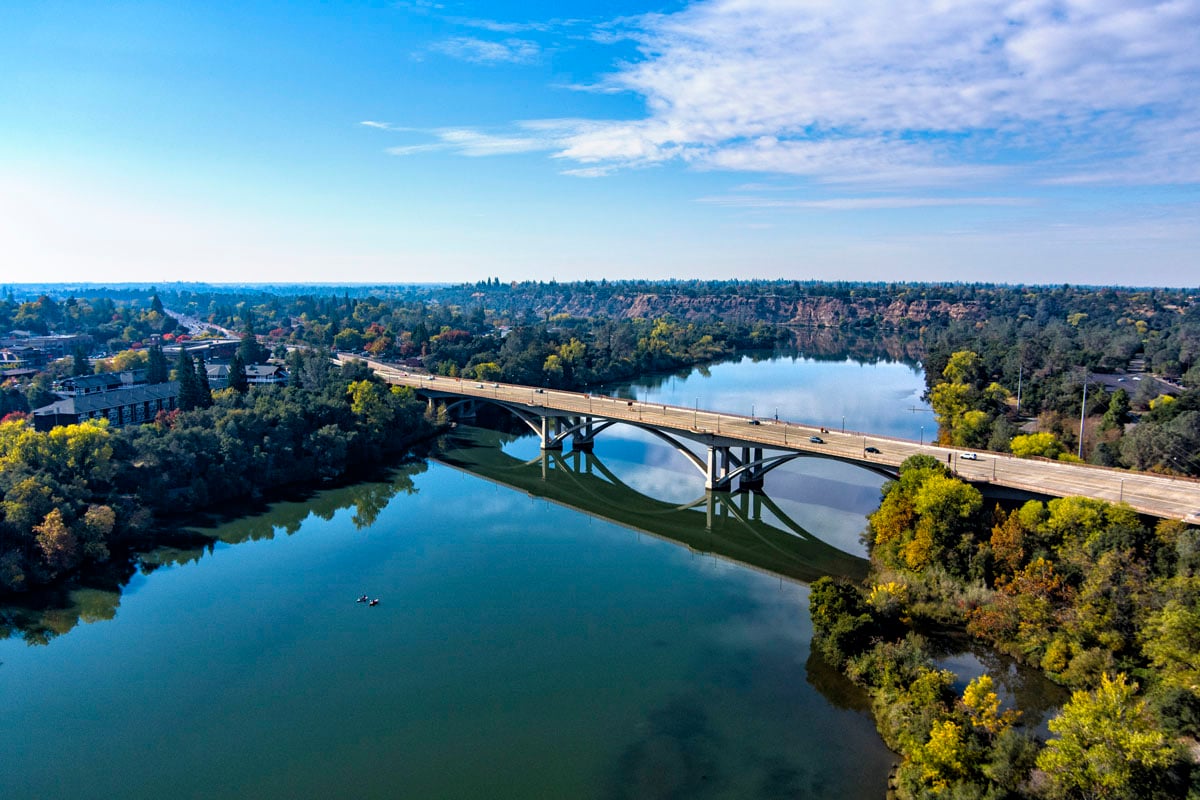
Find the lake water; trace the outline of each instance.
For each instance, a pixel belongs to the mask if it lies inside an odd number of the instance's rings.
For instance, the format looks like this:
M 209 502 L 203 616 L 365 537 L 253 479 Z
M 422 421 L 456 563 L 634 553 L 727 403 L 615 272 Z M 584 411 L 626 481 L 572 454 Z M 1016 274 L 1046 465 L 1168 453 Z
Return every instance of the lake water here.
M 66 609 L 6 611 L 9 624 L 25 633 L 0 642 L 0 796 L 49 798 L 688 798 L 883 797 L 890 759 L 855 688 L 811 658 L 806 581 L 828 572 L 857 575 L 866 570 L 859 534 L 879 498 L 880 476 L 832 460 L 798 459 L 768 475 L 765 494 L 706 498 L 701 477 L 676 451 L 656 438 L 616 426 L 599 436 L 594 454 L 540 454 L 535 438 L 462 425 L 442 442 L 437 459 L 396 469 L 389 479 L 329 491 L 201 532 L 205 540 L 153 552 L 122 593 L 100 588 L 79 589 Z M 934 432 L 918 367 L 777 357 L 733 362 L 605 390 L 645 400 L 802 421 L 914 438 Z M 355 602 L 364 593 L 381 599 L 376 608 Z

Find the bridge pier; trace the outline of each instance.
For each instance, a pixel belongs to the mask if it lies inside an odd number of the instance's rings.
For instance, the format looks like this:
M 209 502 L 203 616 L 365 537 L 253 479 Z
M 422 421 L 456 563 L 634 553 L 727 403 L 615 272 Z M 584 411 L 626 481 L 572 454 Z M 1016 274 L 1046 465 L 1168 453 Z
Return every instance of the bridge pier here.
M 747 471 L 742 474 L 739 480 L 739 489 L 743 491 L 762 490 L 764 483 L 764 472 L 761 467 L 748 467 Z M 760 463 L 763 459 L 763 449 L 759 447 L 752 448 L 748 447 L 742 447 L 741 464 L 746 465 Z
M 477 412 L 476 401 L 472 398 L 454 404 L 454 409 L 456 417 L 463 419 L 472 420 L 476 418 Z
M 569 420 L 570 426 L 577 428 L 572 435 L 572 450 L 587 453 L 592 453 L 594 446 L 595 431 L 593 429 L 593 419 L 589 417 L 580 417 Z
M 561 438 L 559 438 L 562 428 L 562 422 L 559 417 L 549 416 L 540 416 L 540 446 L 542 450 L 562 450 L 563 447 Z
M 728 474 L 737 464 L 736 458 L 732 455 L 728 446 L 709 445 L 707 449 L 705 489 L 709 491 L 729 491 L 730 481 Z

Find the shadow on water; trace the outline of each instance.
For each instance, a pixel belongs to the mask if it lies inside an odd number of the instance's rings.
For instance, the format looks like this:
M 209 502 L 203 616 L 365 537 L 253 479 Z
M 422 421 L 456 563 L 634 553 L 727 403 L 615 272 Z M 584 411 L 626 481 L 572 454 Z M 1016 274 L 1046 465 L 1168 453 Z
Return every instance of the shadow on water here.
M 702 702 L 676 697 L 664 706 L 649 713 L 643 735 L 628 746 L 619 756 L 604 797 L 608 800 L 683 800 L 713 796 L 722 788 L 721 763 L 722 742 L 719 735 L 710 724 Z
M 819 765 L 802 758 L 789 758 L 778 755 L 765 755 L 739 767 L 738 775 L 730 774 L 726 752 L 731 744 L 710 721 L 702 697 L 677 697 L 649 713 L 641 735 L 621 752 L 606 782 L 604 800 L 694 800 L 730 796 L 731 790 L 746 800 L 791 800 L 795 798 L 844 796 L 846 785 L 832 785 L 828 772 Z M 749 782 L 744 781 L 746 770 L 754 774 Z
M 153 549 L 124 553 L 63 585 L 21 597 L 21 602 L 0 605 L 0 639 L 17 637 L 32 645 L 44 645 L 81 624 L 114 619 L 124 593 L 136 591 L 146 576 L 161 568 L 195 563 L 220 548 L 249 541 L 272 540 L 279 532 L 289 536 L 299 531 L 304 521 L 312 516 L 327 521 L 343 509 L 355 509 L 351 520 L 357 531 L 371 526 L 395 495 L 416 493 L 413 477 L 428 469 L 426 461 L 409 463 L 390 471 L 386 480 L 368 481 L 316 492 L 300 500 L 282 501 L 270 504 L 267 511 L 194 528 L 183 528 L 158 534 Z
M 829 545 L 793 521 L 767 495 L 757 492 L 731 493 L 705 493 L 687 503 L 671 503 L 651 498 L 626 485 L 594 453 L 546 451 L 528 462 L 505 453 L 499 444 L 508 436 L 488 429 L 459 427 L 446 441 L 444 452 L 434 457 L 440 462 L 481 478 L 628 528 L 688 547 L 692 551 L 725 559 L 805 584 L 824 575 L 840 575 L 858 579 L 866 577 L 868 562 Z

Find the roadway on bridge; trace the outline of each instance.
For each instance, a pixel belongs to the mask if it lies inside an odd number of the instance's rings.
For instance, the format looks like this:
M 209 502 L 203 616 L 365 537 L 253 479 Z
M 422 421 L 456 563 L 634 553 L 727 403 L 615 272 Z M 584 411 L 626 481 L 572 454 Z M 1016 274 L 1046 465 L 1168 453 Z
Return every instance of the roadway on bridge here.
M 731 446 L 757 446 L 795 451 L 895 469 L 910 455 L 925 454 L 936 457 L 964 479 L 1051 496 L 1083 496 L 1128 504 L 1141 513 L 1200 524 L 1200 481 L 1040 459 L 1019 459 L 1009 454 L 978 451 L 975 459 L 962 458 L 962 450 L 852 431 L 826 430 L 814 426 L 773 419 L 757 419 L 724 413 L 589 394 L 415 373 L 373 360 L 365 360 L 387 382 L 433 392 L 479 398 L 523 406 L 535 414 L 542 410 L 615 419 L 675 432 L 693 440 Z

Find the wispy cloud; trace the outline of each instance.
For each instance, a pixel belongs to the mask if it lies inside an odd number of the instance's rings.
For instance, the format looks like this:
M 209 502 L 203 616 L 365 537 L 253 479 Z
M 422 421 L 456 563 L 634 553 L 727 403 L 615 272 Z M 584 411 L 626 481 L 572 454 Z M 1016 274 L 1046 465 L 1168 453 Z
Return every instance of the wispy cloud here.
M 592 91 L 629 92 L 644 98 L 646 113 L 639 119 L 581 121 L 573 129 L 559 125 L 545 143 L 554 156 L 582 165 L 566 173 L 590 175 L 677 160 L 697 168 L 798 175 L 826 182 L 886 186 L 924 186 L 1012 177 L 1037 183 L 1200 183 L 1200 46 L 1200 0 L 1140 0 L 1133 2 L 1078 0 L 873 0 L 835 4 L 820 0 L 703 0 L 674 13 L 648 15 L 593 28 L 593 37 L 635 41 L 640 55 L 583 88 Z M 491 63 L 535 58 L 539 51 L 516 40 L 495 44 L 466 37 L 447 43 L 445 53 Z M 479 26 L 499 33 L 530 29 L 490 22 Z
M 503 41 L 492 41 L 466 36 L 452 38 L 436 42 L 430 46 L 430 50 L 454 58 L 474 63 L 485 64 L 525 64 L 532 63 L 538 59 L 541 53 L 541 46 L 535 41 L 511 38 Z
M 496 33 L 508 33 L 545 32 L 551 30 L 555 27 L 555 23 L 549 22 L 510 22 L 479 18 L 461 17 L 448 17 L 446 21 L 466 27 L 474 28 Z
M 449 128 L 424 130 L 400 128 L 371 123 L 370 127 L 393 131 L 414 132 L 426 137 L 431 137 L 436 141 L 389 147 L 385 149 L 388 154 L 398 156 L 407 156 L 440 151 L 451 151 L 462 155 L 475 157 L 516 154 L 549 150 L 554 144 L 535 134 L 523 135 L 495 135 L 471 129 Z
M 394 125 L 390 123 L 371 120 L 362 120 L 359 124 L 365 127 L 392 132 L 412 132 L 416 129 L 410 127 Z
M 778 209 L 855 210 L 869 210 L 944 207 L 1006 207 L 1031 205 L 1035 202 L 1029 198 L 968 196 L 961 197 L 939 196 L 900 196 L 850 197 L 815 200 L 783 199 L 776 197 L 761 197 L 750 195 L 725 195 L 699 198 L 699 202 L 730 207 L 761 209 Z

